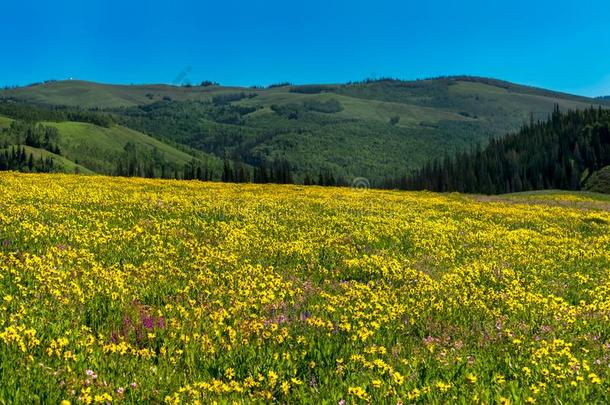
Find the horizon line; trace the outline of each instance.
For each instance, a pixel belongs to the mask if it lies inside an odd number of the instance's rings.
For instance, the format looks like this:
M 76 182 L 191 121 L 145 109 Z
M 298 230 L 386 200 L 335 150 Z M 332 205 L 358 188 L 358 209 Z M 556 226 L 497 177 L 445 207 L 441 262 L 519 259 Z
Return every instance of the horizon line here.
M 282 81 L 266 84 L 255 84 L 251 85 L 235 84 L 224 84 L 214 80 L 188 81 L 178 84 L 174 82 L 107 82 L 71 77 L 64 79 L 49 79 L 23 84 L 3 85 L 0 90 L 15 89 L 31 87 L 58 82 L 81 82 L 101 85 L 114 86 L 165 86 L 178 88 L 199 87 L 208 87 L 201 85 L 206 82 L 210 83 L 209 87 L 241 88 L 246 89 L 268 89 L 275 86 L 279 87 L 286 86 L 334 85 L 344 85 L 368 83 L 372 83 L 386 81 L 411 82 L 416 82 L 449 79 L 458 79 L 463 78 L 491 80 L 529 88 L 562 94 L 592 99 L 598 99 L 610 96 L 605 94 L 600 94 L 593 96 L 586 95 L 581 93 L 572 92 L 543 87 L 539 85 L 520 83 L 489 76 L 485 76 L 462 74 L 455 74 L 453 75 L 444 75 L 409 79 L 387 76 L 373 77 L 369 77 L 359 80 L 350 80 L 342 82 L 304 82 Z

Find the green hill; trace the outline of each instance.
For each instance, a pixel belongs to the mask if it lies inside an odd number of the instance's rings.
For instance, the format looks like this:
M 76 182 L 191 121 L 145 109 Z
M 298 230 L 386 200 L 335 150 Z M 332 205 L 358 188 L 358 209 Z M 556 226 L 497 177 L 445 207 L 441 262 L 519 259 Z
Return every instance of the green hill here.
M 136 147 L 148 152 L 155 149 L 170 163 L 181 165 L 187 164 L 192 161 L 194 157 L 147 135 L 134 130 L 116 125 L 109 128 L 101 127 L 86 123 L 72 122 L 63 122 L 59 123 L 47 122 L 43 124 L 54 127 L 59 130 L 60 137 L 59 144 L 63 154 L 69 159 L 78 162 L 96 172 L 105 173 L 110 173 L 114 167 L 116 157 L 124 152 L 125 145 L 129 142 L 133 143 Z
M 153 103 L 167 97 L 180 101 L 210 99 L 216 92 L 241 91 L 242 89 L 226 87 L 211 86 L 207 87 L 189 87 L 173 86 L 162 84 L 138 85 L 113 85 L 74 80 L 67 81 L 51 81 L 39 84 L 23 87 L 7 89 L 0 91 L 0 98 L 11 98 L 22 101 L 41 104 L 75 106 L 86 108 L 105 108 L 133 106 Z
M 25 146 L 28 156 L 31 152 L 37 160 L 40 157 L 52 157 L 57 165 L 58 169 L 68 172 L 115 174 L 117 164 L 126 152 L 127 145 L 132 145 L 135 154 L 140 157 L 140 161 L 153 159 L 160 164 L 180 168 L 193 162 L 201 164 L 207 163 L 211 170 L 215 170 L 218 177 L 222 169 L 222 161 L 211 155 L 185 147 L 181 150 L 150 136 L 134 130 L 117 125 L 113 125 L 108 128 L 87 123 L 65 121 L 67 122 L 42 122 L 40 125 L 57 129 L 57 138 L 56 143 L 62 155 L 40 148 Z M 8 148 L 14 145 L 24 145 L 26 141 L 11 133 L 9 128 L 14 120 L 0 116 L 0 144 Z
M 284 159 L 290 162 L 299 180 L 306 174 L 316 176 L 321 171 L 329 171 L 347 179 L 356 176 L 368 177 L 373 183 L 380 183 L 385 177 L 394 177 L 422 165 L 431 158 L 442 157 L 518 130 L 529 118 L 545 119 L 557 104 L 561 110 L 588 108 L 592 105 L 610 106 L 606 100 L 587 98 L 490 79 L 467 77 L 451 77 L 416 81 L 383 80 L 344 84 L 294 86 L 288 85 L 263 89 L 215 86 L 182 87 L 163 85 L 108 85 L 78 81 L 50 82 L 38 85 L 0 91 L 0 97 L 29 103 L 97 108 L 111 114 L 120 125 L 148 134 L 165 143 L 182 146 L 212 155 L 219 159 L 227 157 L 253 165 Z M 80 139 L 79 160 L 88 159 L 89 149 Z M 80 132 L 73 128 L 65 128 L 67 140 Z M 116 137 L 121 138 L 129 134 L 121 129 Z M 92 157 L 94 167 L 104 167 L 96 159 Z M 65 151 L 73 147 L 65 143 Z M 113 154 L 119 149 L 110 149 Z

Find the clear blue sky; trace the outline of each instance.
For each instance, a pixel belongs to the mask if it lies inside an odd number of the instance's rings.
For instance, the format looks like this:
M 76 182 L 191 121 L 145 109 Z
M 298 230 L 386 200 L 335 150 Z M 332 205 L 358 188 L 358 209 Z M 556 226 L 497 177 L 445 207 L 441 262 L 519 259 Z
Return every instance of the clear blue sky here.
M 406 79 L 459 74 L 486 76 L 586 95 L 610 94 L 610 2 L 606 0 L 555 1 L 543 0 L 383 1 L 241 1 L 130 1 L 126 0 L 48 1 L 9 0 L 1 5 L 0 34 L 3 49 L 0 61 L 0 85 L 21 85 L 43 80 L 73 78 L 114 83 L 173 83 L 183 71 L 193 84 L 206 79 L 234 85 L 266 84 L 283 81 L 298 83 L 342 82 L 374 76 L 389 76 Z

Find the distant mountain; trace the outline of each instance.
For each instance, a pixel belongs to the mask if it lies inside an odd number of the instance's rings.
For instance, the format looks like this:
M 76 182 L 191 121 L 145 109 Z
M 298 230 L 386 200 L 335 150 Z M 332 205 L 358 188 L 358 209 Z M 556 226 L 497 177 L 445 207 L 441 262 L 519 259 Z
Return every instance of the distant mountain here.
M 610 96 L 601 96 L 596 98 L 598 100 L 606 100 L 610 101 Z
M 199 154 L 213 160 L 213 165 L 226 158 L 243 162 L 245 167 L 257 167 L 281 160 L 289 162 L 297 179 L 301 181 L 307 175 L 315 178 L 322 172 L 331 172 L 337 177 L 348 179 L 355 176 L 367 177 L 376 185 L 385 178 L 397 176 L 422 165 L 430 158 L 441 157 L 517 130 L 532 117 L 537 120 L 546 118 L 557 104 L 561 110 L 586 108 L 592 106 L 610 106 L 610 101 L 582 97 L 485 78 L 461 76 L 414 81 L 385 79 L 343 84 L 301 85 L 282 84 L 265 88 L 226 87 L 213 85 L 181 87 L 164 85 L 110 85 L 79 81 L 57 81 L 0 91 L 0 98 L 14 103 L 44 106 L 67 106 L 93 109 L 111 115 L 123 134 L 128 128 L 148 135 L 199 160 Z M 73 124 L 60 124 L 60 137 L 70 144 L 70 134 L 78 132 L 82 138 L 96 139 L 94 132 L 69 128 Z M 86 148 L 80 148 L 78 163 L 88 160 Z M 102 172 L 109 171 L 109 165 L 95 167 Z M 120 135 L 115 144 L 127 143 Z

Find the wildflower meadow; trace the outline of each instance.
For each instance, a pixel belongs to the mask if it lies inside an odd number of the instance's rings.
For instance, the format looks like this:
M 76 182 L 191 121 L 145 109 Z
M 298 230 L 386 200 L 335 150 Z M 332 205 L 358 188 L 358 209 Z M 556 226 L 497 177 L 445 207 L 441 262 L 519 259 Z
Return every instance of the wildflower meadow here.
M 93 403 L 309 403 L 313 404 L 404 403 L 609 403 L 610 395 L 610 200 L 591 194 L 552 193 L 495 197 L 296 186 L 237 184 L 0 172 L 0 403 L 88 404 Z

